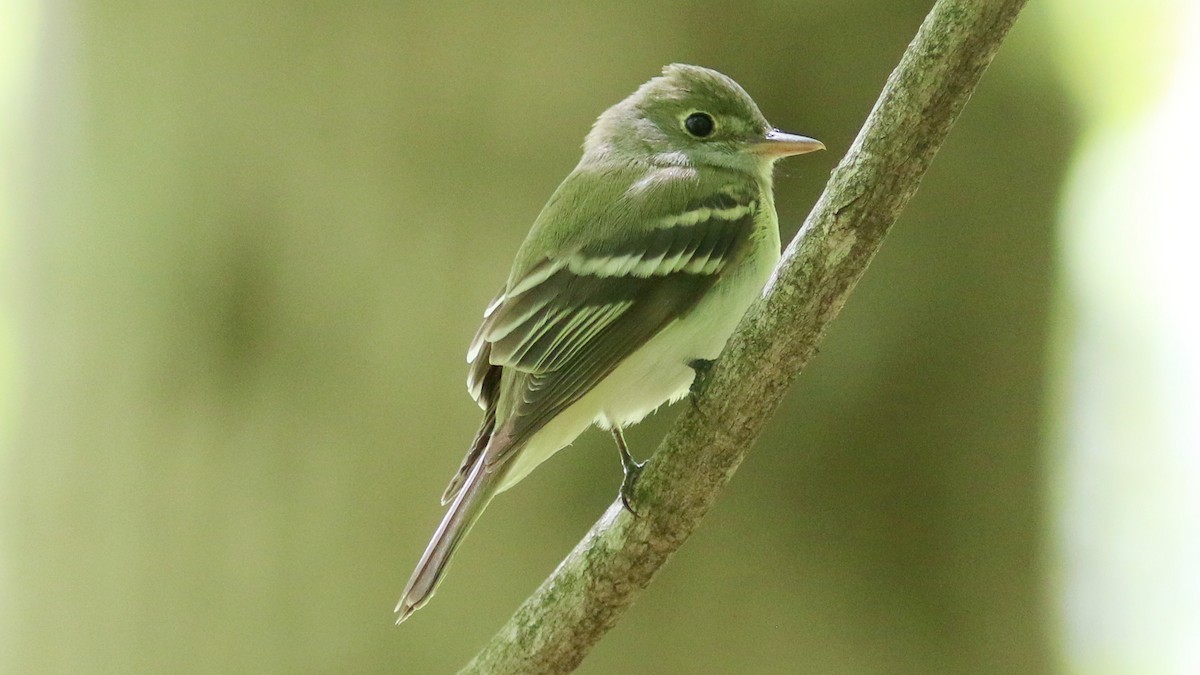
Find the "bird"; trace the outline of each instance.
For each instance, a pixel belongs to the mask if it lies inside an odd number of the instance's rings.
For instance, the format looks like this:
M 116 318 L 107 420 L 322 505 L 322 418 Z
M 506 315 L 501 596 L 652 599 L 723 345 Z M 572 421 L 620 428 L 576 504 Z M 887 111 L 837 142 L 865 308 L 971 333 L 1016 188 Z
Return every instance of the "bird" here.
M 687 396 L 699 371 L 716 360 L 746 309 L 761 292 L 780 257 L 780 240 L 773 194 L 773 167 L 780 158 L 825 149 L 821 141 L 772 128 L 745 90 L 731 78 L 710 68 L 676 63 L 601 114 L 585 138 L 581 160 L 551 195 L 518 251 L 506 283 L 483 311 L 483 320 L 468 349 L 468 391 L 483 411 L 482 421 L 461 465 L 441 498 L 449 506 L 395 607 L 398 625 L 427 603 L 439 584 L 455 551 L 490 501 L 593 425 L 610 431 L 618 447 L 624 472 L 620 495 L 625 507 L 636 515 L 631 492 L 642 465 L 633 460 L 621 431 L 656 409 Z

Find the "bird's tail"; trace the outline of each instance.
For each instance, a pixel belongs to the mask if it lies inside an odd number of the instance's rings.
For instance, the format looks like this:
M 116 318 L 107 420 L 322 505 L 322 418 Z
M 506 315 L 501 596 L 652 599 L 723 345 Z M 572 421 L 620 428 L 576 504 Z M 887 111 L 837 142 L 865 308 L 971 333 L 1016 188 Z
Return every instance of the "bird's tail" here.
M 398 625 L 428 601 L 435 591 L 456 549 L 496 492 L 495 487 L 499 476 L 497 472 L 489 471 L 484 457 L 480 456 L 476 460 L 418 563 L 395 609 Z

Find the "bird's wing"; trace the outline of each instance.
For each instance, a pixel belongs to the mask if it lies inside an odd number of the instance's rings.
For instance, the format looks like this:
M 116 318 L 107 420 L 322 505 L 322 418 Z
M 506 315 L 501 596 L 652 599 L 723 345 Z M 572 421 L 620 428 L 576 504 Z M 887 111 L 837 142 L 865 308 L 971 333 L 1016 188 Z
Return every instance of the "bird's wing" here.
M 473 338 L 469 358 L 468 388 L 472 396 L 484 411 L 484 418 L 458 470 L 443 493 L 441 503 L 446 506 L 457 496 L 466 482 L 477 459 L 486 447 L 495 429 L 496 418 L 497 396 L 501 372 L 501 367 L 490 363 L 490 345 L 482 341 L 482 333 L 487 325 L 486 321 Z M 504 296 L 504 288 L 500 293 L 488 306 L 488 314 Z
M 500 421 L 508 438 L 486 461 L 493 469 L 546 423 L 592 389 L 622 361 L 671 322 L 691 310 L 727 267 L 745 251 L 754 228 L 758 192 L 724 189 L 690 201 L 635 228 L 595 228 L 622 233 L 617 238 L 588 241 L 553 252 L 510 281 L 504 293 L 491 304 L 467 357 L 472 366 L 467 385 L 478 401 L 486 393 L 486 375 L 496 366 L 506 372 L 500 397 L 509 404 Z

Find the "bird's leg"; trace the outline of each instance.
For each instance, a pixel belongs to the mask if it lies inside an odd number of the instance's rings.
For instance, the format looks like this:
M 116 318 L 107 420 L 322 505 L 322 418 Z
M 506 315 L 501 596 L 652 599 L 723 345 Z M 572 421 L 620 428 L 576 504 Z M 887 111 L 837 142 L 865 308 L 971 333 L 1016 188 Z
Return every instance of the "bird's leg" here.
M 636 462 L 632 457 L 627 446 L 620 427 L 615 426 L 610 430 L 619 449 L 624 475 L 620 490 L 620 497 L 624 507 L 634 515 L 638 515 L 632 504 L 633 490 L 637 480 L 641 473 L 645 463 Z
M 704 417 L 703 412 L 698 403 L 698 397 L 704 382 L 715 363 L 715 360 L 703 359 L 694 359 L 687 364 L 695 373 L 693 381 L 690 386 L 688 396 L 694 410 L 702 417 Z

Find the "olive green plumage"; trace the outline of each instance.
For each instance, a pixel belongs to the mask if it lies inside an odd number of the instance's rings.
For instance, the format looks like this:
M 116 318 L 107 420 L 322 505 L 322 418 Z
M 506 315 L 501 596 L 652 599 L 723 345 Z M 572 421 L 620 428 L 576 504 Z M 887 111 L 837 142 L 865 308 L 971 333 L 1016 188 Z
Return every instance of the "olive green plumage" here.
M 518 480 L 593 424 L 613 430 L 621 446 L 620 429 L 686 394 L 694 377 L 693 362 L 715 359 L 747 307 L 760 292 L 781 253 L 770 172 L 776 159 L 823 148 L 818 141 L 773 130 L 746 92 L 732 79 L 712 70 L 676 63 L 602 114 L 585 140 L 583 158 L 550 198 L 518 252 L 507 282 L 485 311 L 484 320 L 469 348 L 468 390 L 484 411 L 484 419 L 461 467 L 442 497 L 450 506 L 412 576 L 396 609 L 401 622 L 431 597 L 455 549 L 492 497 Z M 629 485 L 634 464 L 622 450 Z

